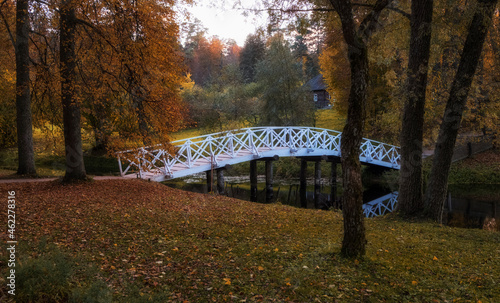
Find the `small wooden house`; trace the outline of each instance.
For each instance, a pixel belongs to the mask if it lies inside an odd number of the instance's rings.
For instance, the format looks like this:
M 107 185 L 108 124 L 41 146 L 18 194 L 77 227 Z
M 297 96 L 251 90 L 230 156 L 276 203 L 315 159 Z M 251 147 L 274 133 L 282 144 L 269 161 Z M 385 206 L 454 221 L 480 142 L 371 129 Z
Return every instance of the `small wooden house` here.
M 311 92 L 311 99 L 314 103 L 316 108 L 320 109 L 325 108 L 331 107 L 330 100 L 330 96 L 326 89 L 327 89 L 323 77 L 320 73 L 319 75 L 308 81 L 307 85 Z

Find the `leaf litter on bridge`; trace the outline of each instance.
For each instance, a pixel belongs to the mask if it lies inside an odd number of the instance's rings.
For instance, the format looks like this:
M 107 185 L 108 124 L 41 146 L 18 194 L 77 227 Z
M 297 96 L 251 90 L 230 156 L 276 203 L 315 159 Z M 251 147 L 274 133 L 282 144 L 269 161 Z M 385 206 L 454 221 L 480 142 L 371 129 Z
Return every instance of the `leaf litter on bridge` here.
M 57 182 L 0 184 L 2 191 L 17 190 L 18 218 L 17 235 L 26 248 L 20 260 L 35 257 L 43 252 L 37 251 L 38 244 L 42 239 L 55 244 L 71 256 L 78 256 L 90 264 L 96 265 L 105 281 L 114 292 L 114 300 L 118 302 L 131 295 L 130 288 L 138 288 L 143 296 L 163 292 L 172 302 L 187 301 L 195 302 L 226 301 L 332 302 L 381 301 L 388 300 L 422 302 L 459 299 L 465 302 L 495 302 L 500 298 L 498 273 L 500 269 L 499 252 L 500 234 L 479 230 L 467 230 L 436 226 L 432 224 L 403 222 L 393 216 L 367 220 L 368 253 L 364 260 L 346 260 L 338 255 L 342 238 L 342 220 L 340 212 L 299 209 L 278 204 L 264 205 L 219 196 L 196 194 L 173 189 L 156 183 L 137 180 L 104 180 L 74 185 L 62 185 Z

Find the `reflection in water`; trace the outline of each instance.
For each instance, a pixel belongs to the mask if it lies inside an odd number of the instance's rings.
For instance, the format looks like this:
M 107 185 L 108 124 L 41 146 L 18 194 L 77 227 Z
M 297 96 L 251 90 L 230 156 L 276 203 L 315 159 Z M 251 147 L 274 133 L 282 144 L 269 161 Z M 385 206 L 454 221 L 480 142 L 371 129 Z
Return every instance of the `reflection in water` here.
M 443 219 L 443 223 L 449 226 L 471 228 L 480 228 L 494 230 L 500 230 L 500 199 L 493 198 L 487 201 L 471 198 L 459 198 L 450 196 L 445 206 L 445 211 Z M 371 187 L 364 192 L 364 201 L 368 201 L 363 206 L 363 210 L 365 217 L 373 217 L 383 215 L 393 211 L 397 205 L 398 192 L 389 193 L 382 187 Z M 274 201 L 290 206 L 301 207 L 298 184 L 274 185 Z M 247 178 L 242 178 L 242 180 L 231 180 L 235 183 L 226 183 L 226 187 L 225 191 L 228 196 L 244 200 L 250 200 L 250 185 Z M 194 179 L 189 182 L 175 181 L 168 181 L 163 183 L 169 186 L 198 193 L 207 193 L 207 189 L 206 180 Z M 337 208 L 340 206 L 341 196 L 337 197 L 336 201 L 331 201 L 330 191 L 330 187 L 326 185 L 321 188 L 318 207 L 322 209 Z M 307 208 L 314 208 L 314 186 L 310 185 L 307 188 Z M 265 203 L 265 191 L 264 180 L 259 180 L 257 202 Z M 492 196 L 497 197 L 498 191 Z
M 364 215 L 368 218 L 383 215 L 387 213 L 392 212 L 395 208 L 397 204 L 398 192 L 394 192 L 374 200 L 367 203 L 363 204 L 363 211 Z
M 450 195 L 445 205 L 445 209 L 443 218 L 444 224 L 455 227 L 477 228 L 500 231 L 499 218 L 500 220 L 500 201 L 484 201 L 468 198 L 455 198 Z

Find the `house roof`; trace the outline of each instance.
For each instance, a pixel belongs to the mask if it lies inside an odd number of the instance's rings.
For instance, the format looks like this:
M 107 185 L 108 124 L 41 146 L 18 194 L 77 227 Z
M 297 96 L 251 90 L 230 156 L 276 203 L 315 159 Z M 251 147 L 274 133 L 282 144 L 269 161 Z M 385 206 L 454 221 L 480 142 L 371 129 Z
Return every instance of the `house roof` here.
M 320 74 L 318 75 L 307 82 L 307 84 L 310 88 L 313 91 L 326 90 L 327 88 L 327 87 L 324 82 L 323 76 Z

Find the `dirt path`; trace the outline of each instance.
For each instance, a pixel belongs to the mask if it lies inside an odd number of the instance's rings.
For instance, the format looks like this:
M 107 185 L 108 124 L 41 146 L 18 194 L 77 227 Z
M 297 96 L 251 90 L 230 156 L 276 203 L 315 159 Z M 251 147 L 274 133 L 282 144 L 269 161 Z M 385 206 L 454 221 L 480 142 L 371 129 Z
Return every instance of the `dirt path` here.
M 55 177 L 51 177 L 49 178 L 34 178 L 6 179 L 0 179 L 0 184 L 13 183 L 18 183 L 37 182 L 44 182 L 53 181 L 58 179 L 60 178 Z M 108 180 L 117 179 L 125 180 L 127 179 L 119 176 L 90 176 L 95 180 Z

